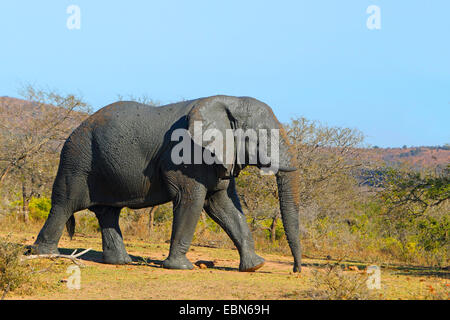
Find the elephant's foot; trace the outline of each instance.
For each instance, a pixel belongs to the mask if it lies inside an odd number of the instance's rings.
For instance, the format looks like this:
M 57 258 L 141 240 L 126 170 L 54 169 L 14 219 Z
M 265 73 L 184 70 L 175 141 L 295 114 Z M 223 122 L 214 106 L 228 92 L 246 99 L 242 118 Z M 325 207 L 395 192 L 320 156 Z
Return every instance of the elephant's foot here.
M 121 235 L 116 229 L 112 228 L 103 228 L 102 231 L 103 255 L 103 262 L 109 264 L 114 264 L 118 265 L 125 264 L 132 262 L 132 260 L 126 251 L 124 243 Z
M 107 264 L 111 264 L 120 265 L 127 264 L 132 262 L 132 260 L 129 255 L 125 252 L 109 251 L 104 251 L 103 254 L 103 262 Z
M 301 264 L 300 262 L 294 261 L 294 265 L 293 270 L 294 273 L 300 273 L 301 271 Z
M 170 256 L 165 260 L 163 262 L 162 267 L 168 269 L 175 269 L 188 270 L 192 270 L 194 267 L 190 261 L 184 256 L 176 257 L 170 257 Z
M 247 258 L 241 259 L 240 265 L 239 267 L 239 271 L 244 272 L 253 272 L 257 270 L 263 266 L 265 262 L 265 260 L 261 257 L 255 254 L 251 255 L 253 256 Z
M 41 242 L 35 242 L 34 245 L 30 246 L 30 253 L 33 254 L 59 254 L 58 247 L 57 249 L 57 244 Z

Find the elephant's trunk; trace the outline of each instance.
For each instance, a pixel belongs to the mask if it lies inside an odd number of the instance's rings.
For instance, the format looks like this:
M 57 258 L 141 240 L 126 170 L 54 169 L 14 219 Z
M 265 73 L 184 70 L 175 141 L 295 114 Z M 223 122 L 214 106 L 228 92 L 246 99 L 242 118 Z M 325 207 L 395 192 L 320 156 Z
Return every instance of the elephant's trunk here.
M 285 232 L 294 260 L 294 272 L 300 272 L 301 266 L 301 249 L 299 235 L 299 196 L 298 175 L 296 171 L 288 170 L 279 170 L 276 175 L 277 181 L 281 215 Z M 286 135 L 283 129 L 281 129 L 282 135 L 280 142 L 281 157 L 280 162 L 282 164 L 287 168 L 297 168 L 297 164 L 295 152 L 289 143 Z
M 277 180 L 281 215 L 285 232 L 294 260 L 294 272 L 300 272 L 301 264 L 301 250 L 299 236 L 299 225 L 298 202 L 297 198 L 298 194 L 297 177 L 295 172 L 277 172 Z

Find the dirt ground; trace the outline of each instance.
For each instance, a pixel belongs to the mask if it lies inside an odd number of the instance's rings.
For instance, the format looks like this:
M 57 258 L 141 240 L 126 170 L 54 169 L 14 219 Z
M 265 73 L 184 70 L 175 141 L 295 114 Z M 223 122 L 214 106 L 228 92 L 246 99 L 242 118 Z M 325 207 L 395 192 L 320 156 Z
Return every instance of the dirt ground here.
M 215 265 L 204 269 L 198 267 L 188 271 L 162 269 L 160 263 L 168 255 L 169 245 L 165 243 L 158 244 L 135 240 L 126 242 L 126 247 L 133 260 L 133 264 L 120 266 L 101 264 L 102 257 L 100 236 L 90 236 L 76 235 L 72 241 L 64 235 L 59 245 L 61 253 L 70 254 L 76 249 L 93 248 L 80 259 L 84 265 L 80 270 L 81 289 L 68 289 L 67 282 L 70 276 L 66 269 L 73 264 L 68 260 L 59 259 L 55 261 L 47 260 L 32 261 L 30 264 L 34 271 L 32 284 L 7 294 L 6 299 L 150 299 L 164 300 L 169 299 L 237 299 L 241 300 L 250 299 L 264 300 L 269 299 L 286 299 L 291 300 L 316 298 L 321 296 L 312 294 L 318 289 L 314 283 L 315 271 L 326 270 L 327 265 L 336 263 L 330 260 L 304 259 L 302 274 L 292 274 L 292 257 L 258 253 L 266 259 L 266 264 L 254 273 L 238 273 L 239 257 L 237 250 L 209 248 L 192 246 L 187 257 L 194 263 L 200 260 L 212 261 Z M 370 290 L 372 299 L 448 299 L 450 276 L 448 271 L 422 267 L 390 266 L 381 268 L 381 289 Z M 345 274 L 360 274 L 364 277 L 367 264 L 353 261 L 340 261 Z M 10 235 L 14 242 L 25 244 L 33 244 L 35 234 L 22 232 Z M 5 236 L 6 232 L 1 232 L 0 236 Z

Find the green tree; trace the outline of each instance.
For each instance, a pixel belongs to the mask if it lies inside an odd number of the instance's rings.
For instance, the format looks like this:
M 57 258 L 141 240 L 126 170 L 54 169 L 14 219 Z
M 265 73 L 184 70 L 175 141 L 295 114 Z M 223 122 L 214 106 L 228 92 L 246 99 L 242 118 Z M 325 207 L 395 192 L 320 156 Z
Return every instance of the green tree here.
M 440 174 L 431 172 L 425 173 L 416 172 L 411 170 L 402 170 L 390 168 L 386 174 L 386 183 L 385 188 L 381 195 L 391 210 L 395 208 L 403 208 L 408 214 L 423 214 L 428 208 L 438 206 L 448 201 L 450 197 L 450 163 Z

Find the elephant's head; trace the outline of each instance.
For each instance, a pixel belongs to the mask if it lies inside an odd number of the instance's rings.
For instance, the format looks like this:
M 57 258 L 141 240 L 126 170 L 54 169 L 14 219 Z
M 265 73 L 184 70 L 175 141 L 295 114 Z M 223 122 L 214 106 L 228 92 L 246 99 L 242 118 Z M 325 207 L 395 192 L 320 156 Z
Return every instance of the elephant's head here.
M 254 165 L 260 168 L 269 167 L 276 172 L 281 214 L 286 235 L 294 260 L 294 271 L 300 271 L 301 255 L 299 236 L 298 196 L 299 197 L 296 157 L 292 147 L 282 126 L 276 118 L 269 106 L 253 98 L 243 97 L 239 98 L 224 96 L 217 96 L 198 100 L 193 106 L 188 116 L 188 129 L 195 142 L 210 154 L 214 156 L 216 162 L 222 170 L 222 177 L 237 176 L 240 170 L 247 165 Z M 244 135 L 247 139 L 242 143 L 238 141 L 239 133 Z M 199 136 L 199 125 L 203 134 L 203 137 Z M 267 135 L 264 140 L 264 131 Z M 272 140 L 276 137 L 277 141 Z

